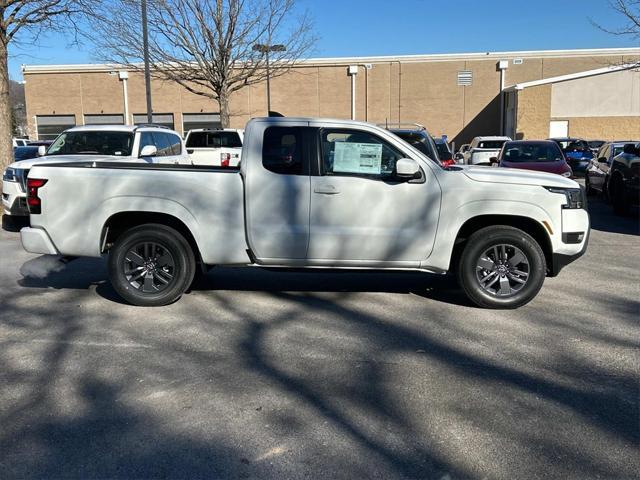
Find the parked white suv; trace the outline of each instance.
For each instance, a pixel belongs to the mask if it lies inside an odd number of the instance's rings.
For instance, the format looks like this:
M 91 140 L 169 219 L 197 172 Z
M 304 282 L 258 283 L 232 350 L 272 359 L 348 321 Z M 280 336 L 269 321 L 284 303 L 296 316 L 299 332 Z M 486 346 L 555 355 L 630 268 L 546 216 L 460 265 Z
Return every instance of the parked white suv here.
M 236 167 L 240 164 L 244 134 L 244 130 L 232 129 L 194 129 L 187 132 L 185 139 L 186 148 L 192 164 L 197 165 L 217 166 L 226 167 Z
M 2 201 L 6 215 L 17 217 L 29 217 L 26 199 L 26 181 L 30 168 L 35 165 L 50 163 L 62 163 L 86 161 L 119 161 L 161 164 L 191 164 L 184 143 L 178 133 L 165 127 L 152 126 L 93 125 L 70 128 L 59 135 L 46 151 L 41 147 L 43 156 L 37 158 L 15 162 L 8 166 L 3 175 L 3 184 Z
M 506 136 L 480 136 L 474 138 L 469 147 L 464 153 L 464 164 L 473 165 L 490 165 L 491 163 L 490 159 L 493 157 L 498 157 L 504 143 L 511 140 L 511 138 Z

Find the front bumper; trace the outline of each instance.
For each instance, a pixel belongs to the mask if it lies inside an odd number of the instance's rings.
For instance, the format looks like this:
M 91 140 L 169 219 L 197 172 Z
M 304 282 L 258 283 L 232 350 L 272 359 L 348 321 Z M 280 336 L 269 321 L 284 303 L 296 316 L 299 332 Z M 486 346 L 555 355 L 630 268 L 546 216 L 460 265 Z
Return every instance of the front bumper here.
M 16 182 L 3 181 L 2 202 L 5 212 L 5 214 L 15 216 L 29 216 L 29 213 L 26 201 L 26 195 L 24 191 L 22 191 L 20 184 Z
M 41 254 L 47 254 L 58 255 L 59 253 L 57 249 L 44 229 L 38 228 L 25 227 L 21 229 L 20 233 L 22 246 L 27 252 Z
M 555 251 L 552 255 L 550 270 L 548 276 L 553 277 L 557 276 L 564 267 L 584 255 L 587 249 L 590 233 L 590 221 L 587 225 L 584 239 L 578 251 L 569 253 Z M 570 222 L 563 222 L 563 230 L 565 226 L 569 227 L 569 230 L 579 231 L 583 227 L 577 228 L 570 228 L 578 225 L 581 222 L 571 222 L 577 224 L 570 226 L 566 224 Z M 565 248 L 569 248 L 575 245 L 576 247 L 580 246 L 573 243 L 565 244 Z M 565 231 L 563 234 L 563 238 L 572 234 Z

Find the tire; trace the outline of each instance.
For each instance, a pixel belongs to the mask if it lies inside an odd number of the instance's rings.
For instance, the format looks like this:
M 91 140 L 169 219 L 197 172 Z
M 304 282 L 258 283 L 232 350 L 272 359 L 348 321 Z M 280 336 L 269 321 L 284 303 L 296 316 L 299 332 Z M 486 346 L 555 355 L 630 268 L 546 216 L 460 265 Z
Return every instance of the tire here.
M 536 241 L 524 231 L 508 226 L 491 226 L 479 230 L 470 236 L 463 249 L 457 267 L 457 281 L 469 299 L 476 305 L 483 308 L 504 309 L 513 309 L 524 305 L 533 299 L 542 287 L 546 274 L 546 263 L 544 253 Z M 507 261 L 503 260 L 506 252 Z M 512 261 L 519 262 L 512 265 Z
M 119 237 L 110 252 L 108 264 L 110 281 L 117 293 L 126 301 L 137 306 L 161 306 L 174 302 L 188 289 L 194 277 L 196 265 L 193 250 L 185 238 L 174 229 L 160 224 L 147 224 L 129 229 Z
M 610 195 L 611 202 L 614 212 L 619 215 L 623 215 L 627 214 L 629 205 L 628 205 L 625 193 L 625 187 L 623 182 L 619 176 L 617 176 L 612 179 L 612 183 L 610 191 Z

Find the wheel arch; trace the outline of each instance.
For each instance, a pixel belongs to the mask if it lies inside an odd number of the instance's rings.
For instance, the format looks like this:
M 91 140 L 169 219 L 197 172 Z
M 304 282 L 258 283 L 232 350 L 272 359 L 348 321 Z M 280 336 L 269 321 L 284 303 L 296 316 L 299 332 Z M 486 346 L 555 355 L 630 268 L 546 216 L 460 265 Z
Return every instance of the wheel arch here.
M 456 235 L 454 243 L 454 247 L 451 259 L 451 268 L 455 268 L 468 238 L 475 232 L 483 228 L 490 226 L 508 226 L 520 229 L 531 236 L 538 244 L 543 251 L 548 272 L 552 271 L 552 267 L 553 249 L 550 237 L 543 224 L 529 217 L 516 215 L 509 215 L 489 214 L 475 216 L 466 220 L 460 227 Z
M 141 211 L 127 211 L 116 213 L 107 218 L 102 228 L 100 240 L 101 252 L 108 251 L 121 235 L 131 228 L 147 224 L 160 224 L 172 228 L 182 235 L 191 247 L 196 258 L 196 263 L 202 263 L 202 256 L 198 245 L 192 232 L 182 220 L 170 214 L 164 213 Z

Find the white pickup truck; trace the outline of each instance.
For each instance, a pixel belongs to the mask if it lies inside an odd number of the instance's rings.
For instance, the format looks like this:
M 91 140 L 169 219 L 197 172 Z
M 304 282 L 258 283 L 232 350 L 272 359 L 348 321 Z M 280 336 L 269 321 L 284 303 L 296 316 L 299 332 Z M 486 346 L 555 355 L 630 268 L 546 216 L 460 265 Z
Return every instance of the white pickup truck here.
M 228 129 L 192 129 L 186 134 L 185 141 L 190 160 L 193 165 L 203 165 L 225 167 L 236 167 L 240 164 L 242 152 L 242 147 L 244 135 L 244 130 Z
M 26 251 L 45 254 L 98 257 L 108 252 L 110 282 L 122 297 L 135 305 L 158 306 L 177 300 L 190 285 L 198 266 L 239 265 L 340 268 L 410 269 L 441 273 L 454 270 L 461 286 L 473 303 L 483 307 L 514 308 L 529 302 L 539 292 L 546 275 L 552 275 L 585 252 L 590 228 L 584 192 L 574 181 L 555 175 L 530 171 L 461 166 L 444 168 L 390 132 L 370 124 L 350 121 L 297 118 L 267 118 L 250 120 L 246 128 L 243 160 L 240 169 L 192 166 L 121 163 L 76 163 L 34 166 L 27 177 L 31 227 L 20 230 L 22 243 Z M 68 202 L 71 191 L 75 202 Z
M 504 143 L 511 140 L 511 137 L 501 136 L 482 136 L 474 138 L 468 148 L 464 153 L 464 163 L 470 165 L 481 165 L 490 166 L 492 157 L 498 157 Z

